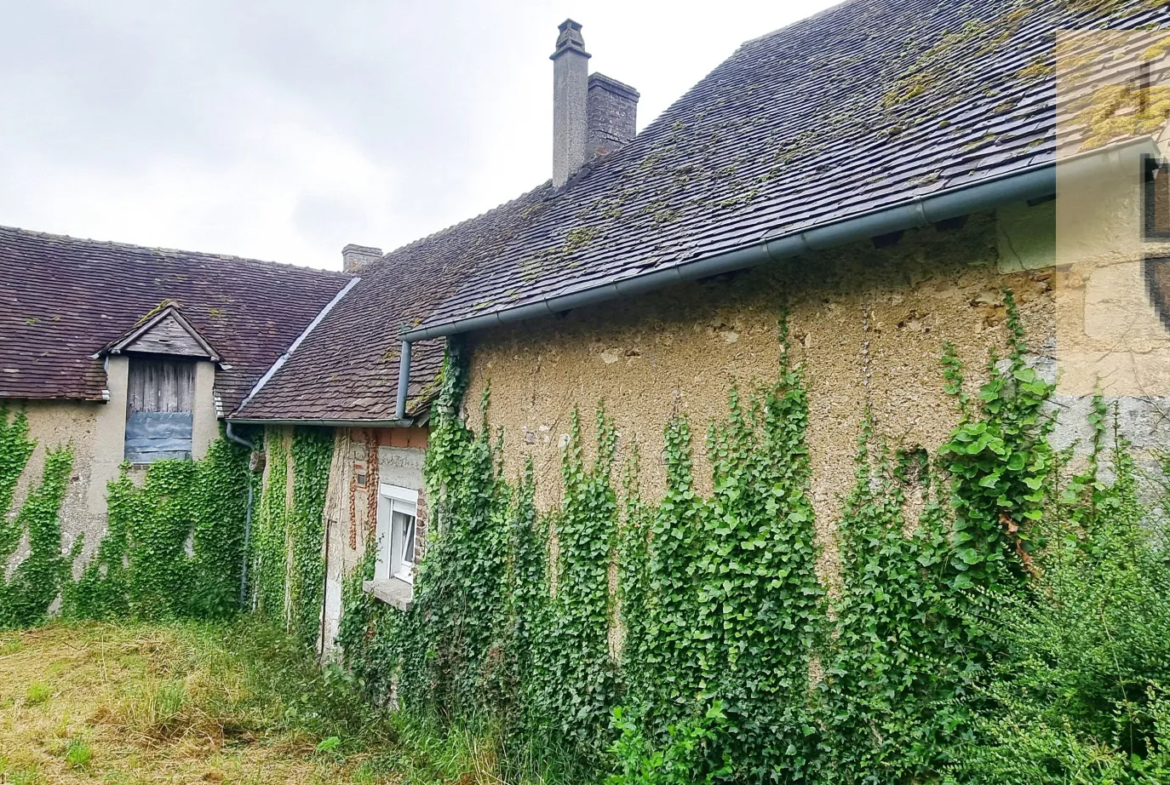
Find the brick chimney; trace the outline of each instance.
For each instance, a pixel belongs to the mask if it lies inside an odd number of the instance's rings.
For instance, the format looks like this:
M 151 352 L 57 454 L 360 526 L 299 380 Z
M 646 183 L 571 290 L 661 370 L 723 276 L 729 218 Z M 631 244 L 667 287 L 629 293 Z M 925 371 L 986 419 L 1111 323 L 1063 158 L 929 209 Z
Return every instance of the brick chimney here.
M 568 18 L 560 26 L 555 51 L 551 57 L 554 63 L 553 185 L 560 189 L 585 164 L 597 157 L 617 150 L 633 139 L 636 132 L 636 111 L 639 94 L 634 88 L 598 73 L 590 75 L 588 71 L 589 54 L 585 50 L 580 24 Z
M 588 127 L 587 105 L 588 83 L 588 60 L 590 56 L 584 49 L 581 25 L 567 18 L 558 28 L 560 32 L 552 58 L 554 64 L 553 185 L 560 188 L 587 161 Z
M 588 158 L 591 159 L 617 150 L 633 139 L 636 133 L 636 112 L 639 94 L 634 88 L 599 73 L 593 73 L 588 79 L 587 117 L 588 121 Z
M 361 246 L 354 244 L 348 244 L 342 249 L 343 267 L 343 272 L 355 273 L 364 267 L 379 260 L 382 256 L 381 248 Z

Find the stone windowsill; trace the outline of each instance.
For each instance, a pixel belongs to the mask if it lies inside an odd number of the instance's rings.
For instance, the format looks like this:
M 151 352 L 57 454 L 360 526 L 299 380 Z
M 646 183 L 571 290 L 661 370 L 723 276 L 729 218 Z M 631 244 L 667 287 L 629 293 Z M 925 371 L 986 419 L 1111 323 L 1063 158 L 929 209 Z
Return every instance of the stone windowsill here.
M 371 594 L 377 599 L 403 611 L 407 611 L 411 609 L 413 598 L 413 586 L 409 583 L 398 578 L 391 577 L 387 579 L 364 581 L 362 585 L 363 591 Z

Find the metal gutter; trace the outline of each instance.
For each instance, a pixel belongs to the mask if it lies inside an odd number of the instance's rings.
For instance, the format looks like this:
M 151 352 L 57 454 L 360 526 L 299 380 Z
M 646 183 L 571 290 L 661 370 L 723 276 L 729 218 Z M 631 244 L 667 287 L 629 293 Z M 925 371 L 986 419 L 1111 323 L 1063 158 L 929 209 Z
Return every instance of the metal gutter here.
M 230 416 L 227 420 L 228 424 L 301 426 L 330 427 L 376 428 L 410 427 L 416 424 L 415 419 L 407 418 L 389 420 L 289 419 L 237 418 Z
M 911 229 L 1014 202 L 1019 202 L 1054 195 L 1057 188 L 1057 163 L 1048 162 L 1005 175 L 951 188 L 859 215 L 798 231 L 775 234 L 751 245 L 563 295 L 550 296 L 539 301 L 486 314 L 406 331 L 401 336 L 404 348 L 399 377 L 399 398 L 396 416 L 404 416 L 403 390 L 409 382 L 409 354 L 405 348 L 415 341 L 453 335 L 552 314 L 657 290 L 669 285 L 748 268 L 889 233 Z M 1097 172 L 1119 173 L 1126 165 L 1121 153 L 1132 146 L 1136 152 L 1156 153 L 1157 149 L 1151 138 L 1141 138 L 1062 159 L 1060 163 L 1062 181 Z
M 236 410 L 241 410 L 265 385 L 279 370 L 304 340 L 324 319 L 336 305 L 360 281 L 360 277 L 354 277 L 334 296 L 314 318 L 290 346 L 273 364 L 256 383 L 241 403 Z M 235 420 L 241 423 L 248 422 L 245 420 Z

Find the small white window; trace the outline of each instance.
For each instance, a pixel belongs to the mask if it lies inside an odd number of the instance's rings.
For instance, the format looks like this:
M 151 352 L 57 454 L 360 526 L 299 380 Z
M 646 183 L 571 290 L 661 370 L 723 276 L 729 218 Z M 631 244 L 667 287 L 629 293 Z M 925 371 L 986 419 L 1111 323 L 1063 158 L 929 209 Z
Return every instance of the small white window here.
M 377 557 L 375 578 L 381 580 L 393 578 L 412 584 L 416 557 L 417 491 L 390 485 L 381 485 L 377 526 Z

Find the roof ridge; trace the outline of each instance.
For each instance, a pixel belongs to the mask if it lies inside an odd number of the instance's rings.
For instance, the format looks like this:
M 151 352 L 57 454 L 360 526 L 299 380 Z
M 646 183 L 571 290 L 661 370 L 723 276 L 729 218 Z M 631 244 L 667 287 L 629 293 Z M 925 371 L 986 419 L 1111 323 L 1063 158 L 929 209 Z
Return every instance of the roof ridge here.
M 405 252 L 422 244 L 436 240 L 444 235 L 453 233 L 470 224 L 478 221 L 492 214 L 503 210 L 523 200 L 539 191 L 550 187 L 551 179 L 545 181 L 515 197 L 499 204 L 480 213 L 397 247 L 385 253 L 376 264 L 380 264 L 388 258 Z
M 770 38 L 795 26 L 811 22 L 821 17 L 840 10 L 844 6 L 862 1 L 860 0 L 840 0 L 840 1 L 811 15 L 800 18 L 769 32 L 746 40 L 741 43 L 739 49 L 752 44 Z
M 352 274 L 341 271 L 234 255 L 154 246 L 149 246 L 126 242 L 77 237 L 70 235 L 32 230 L 0 224 L 0 232 L 7 232 L 36 239 L 64 241 L 77 245 L 88 245 L 99 246 L 115 250 L 134 250 L 163 255 L 181 255 L 225 262 L 261 265 L 307 271 L 313 273 L 346 278 L 353 278 Z

